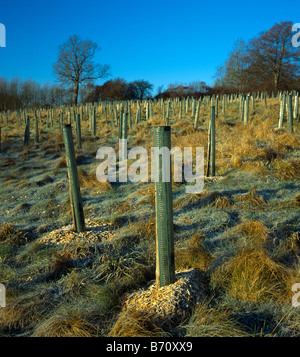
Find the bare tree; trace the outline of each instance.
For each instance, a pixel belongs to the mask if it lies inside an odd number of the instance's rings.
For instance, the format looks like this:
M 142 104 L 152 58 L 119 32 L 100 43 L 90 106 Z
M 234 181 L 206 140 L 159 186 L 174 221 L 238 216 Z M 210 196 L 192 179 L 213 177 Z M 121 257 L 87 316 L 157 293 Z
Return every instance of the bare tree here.
M 101 65 L 94 62 L 95 55 L 98 49 L 98 45 L 96 43 L 89 40 L 83 40 L 76 35 L 68 37 L 70 38 L 58 48 L 58 57 L 57 62 L 53 65 L 53 69 L 58 81 L 65 85 L 72 85 L 74 90 L 74 94 L 73 101 L 76 106 L 78 99 L 79 88 L 81 84 L 88 84 L 97 79 L 106 77 L 108 75 L 109 65 Z
M 233 50 L 231 52 L 225 64 L 226 75 L 225 76 L 225 83 L 230 87 L 240 92 L 245 90 L 246 85 L 246 81 L 245 70 L 247 67 L 246 48 L 246 44 L 242 39 L 238 39 L 234 44 Z
M 287 21 L 274 25 L 270 30 L 262 32 L 258 38 L 255 38 L 248 43 L 248 52 L 250 64 L 249 69 L 249 75 L 256 79 L 260 78 L 267 82 L 271 77 L 273 81 L 273 89 L 278 90 L 280 83 L 285 80 L 294 80 L 299 73 L 299 65 L 300 53 L 292 45 L 291 41 L 293 34 L 291 30 L 293 22 Z
M 225 87 L 238 92 L 245 90 L 247 79 L 245 71 L 247 67 L 247 59 L 246 44 L 241 38 L 235 41 L 233 48 L 224 64 L 220 65 L 217 69 L 217 71 L 215 76 L 216 80 L 215 85 L 219 87 Z
M 128 93 L 130 93 L 130 97 L 142 100 L 147 97 L 151 96 L 151 91 L 152 93 L 153 86 L 149 81 L 143 80 L 135 80 L 137 81 L 130 82 L 128 86 Z

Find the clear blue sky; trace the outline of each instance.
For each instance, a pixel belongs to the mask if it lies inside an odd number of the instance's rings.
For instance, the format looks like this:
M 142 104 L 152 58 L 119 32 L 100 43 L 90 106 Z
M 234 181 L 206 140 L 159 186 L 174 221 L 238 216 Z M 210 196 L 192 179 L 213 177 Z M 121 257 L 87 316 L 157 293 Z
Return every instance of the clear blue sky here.
M 229 1 L 209 0 L 203 1 L 174 1 L 154 0 L 150 1 L 92 0 L 54 0 L 50 1 L 40 0 L 1 0 L 0 11 L 0 22 L 6 26 L 6 48 L 0 48 L 0 77 L 12 78 L 17 75 L 20 79 L 32 79 L 42 83 L 55 81 L 52 71 L 52 65 L 57 57 L 57 46 L 65 41 L 71 35 L 75 34 L 96 41 L 101 48 L 96 58 L 97 63 L 110 64 L 113 78 L 121 77 L 128 81 L 139 79 L 149 80 L 156 87 L 163 84 L 166 89 L 168 84 L 176 82 L 205 81 L 209 86 L 213 84 L 216 67 L 225 60 L 235 41 L 240 38 L 247 41 L 281 21 L 300 22 L 299 0 L 279 1 Z

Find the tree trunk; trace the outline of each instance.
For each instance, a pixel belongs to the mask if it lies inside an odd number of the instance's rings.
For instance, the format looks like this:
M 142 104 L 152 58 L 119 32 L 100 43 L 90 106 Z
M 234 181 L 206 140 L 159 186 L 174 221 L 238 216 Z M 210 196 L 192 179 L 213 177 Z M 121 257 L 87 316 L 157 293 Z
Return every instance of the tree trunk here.
M 78 100 L 79 86 L 79 82 L 77 81 L 75 81 L 74 97 L 74 105 L 76 106 L 78 104 Z
M 278 86 L 279 74 L 277 73 L 275 73 L 274 78 L 274 88 L 277 93 L 278 90 Z

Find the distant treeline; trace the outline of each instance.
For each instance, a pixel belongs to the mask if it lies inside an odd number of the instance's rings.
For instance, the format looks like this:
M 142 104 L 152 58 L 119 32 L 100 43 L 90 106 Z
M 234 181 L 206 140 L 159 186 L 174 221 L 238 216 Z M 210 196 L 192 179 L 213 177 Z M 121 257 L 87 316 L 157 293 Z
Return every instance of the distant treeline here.
M 179 98 L 188 97 L 199 97 L 205 94 L 213 94 L 214 92 L 213 88 L 209 87 L 204 81 L 195 81 L 188 84 L 179 83 L 169 84 L 165 91 L 162 86 L 158 87 L 156 93 L 152 93 L 153 86 L 149 81 L 143 80 L 138 80 L 131 82 L 127 82 L 122 78 L 116 78 L 118 79 L 113 79 L 106 82 L 100 86 L 95 86 L 88 95 L 85 100 L 87 102 L 95 102 L 108 100 L 109 101 L 135 100 L 139 100 L 155 98 L 170 98 L 181 97 Z
M 4 78 L 0 78 L 0 111 L 13 110 L 20 109 L 26 107 L 44 107 L 59 106 L 67 102 L 72 101 L 72 96 L 70 90 L 59 85 L 45 84 L 44 85 L 32 80 L 25 80 L 23 81 L 18 78 L 14 78 L 10 81 Z
M 214 89 L 206 85 L 206 83 L 201 81 L 195 81 L 188 84 L 176 83 L 170 84 L 165 91 L 161 85 L 154 94 L 153 92 L 153 84 L 145 80 L 137 80 L 129 82 L 122 78 L 115 78 L 107 81 L 101 85 L 95 85 L 81 86 L 79 93 L 80 102 L 85 103 L 92 103 L 102 101 L 110 101 L 139 100 L 155 98 L 195 97 L 196 98 L 206 94 L 214 94 Z M 73 99 L 74 91 L 72 87 L 66 87 L 62 85 L 51 84 L 47 83 L 43 85 L 33 80 L 27 80 L 23 81 L 18 78 L 8 80 L 4 78 L 0 78 L 0 111 L 14 110 L 29 107 L 43 107 L 48 108 L 73 103 Z

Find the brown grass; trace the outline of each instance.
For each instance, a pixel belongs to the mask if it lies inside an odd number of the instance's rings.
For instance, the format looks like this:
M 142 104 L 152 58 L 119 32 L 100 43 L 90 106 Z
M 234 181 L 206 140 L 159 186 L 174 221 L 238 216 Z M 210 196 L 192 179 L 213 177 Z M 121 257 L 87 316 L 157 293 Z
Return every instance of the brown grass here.
M 176 270 L 184 269 L 199 268 L 203 270 L 207 268 L 209 264 L 212 260 L 212 256 L 205 247 L 202 241 L 204 236 L 200 233 L 195 233 L 197 234 L 192 235 L 190 239 L 187 240 L 184 247 L 175 247 L 175 266 Z
M 230 296 L 244 301 L 259 302 L 265 302 L 270 300 L 281 301 L 289 301 L 291 295 L 290 290 L 290 272 L 286 270 L 283 266 L 273 261 L 262 248 L 254 248 L 250 249 L 244 248 L 238 254 L 233 257 L 213 271 L 211 277 L 211 283 L 213 288 L 219 288 L 223 290 Z
M 150 239 L 154 241 L 155 243 L 156 229 L 156 219 L 154 213 L 147 218 L 138 222 L 129 222 L 129 227 L 132 233 L 137 235 L 140 239 L 146 240 Z
M 198 304 L 195 309 L 191 318 L 187 325 L 187 330 L 186 337 L 246 337 L 247 335 L 234 319 L 229 316 L 233 313 L 224 307 L 220 306 L 210 307 L 208 302 L 204 302 Z
M 204 206 L 211 206 L 217 208 L 225 208 L 229 207 L 234 203 L 230 196 L 224 193 L 218 191 L 214 191 L 210 192 L 206 189 L 201 192 L 196 194 L 188 194 L 182 196 L 174 202 L 174 209 L 181 209 L 186 207 L 195 205 Z
M 148 203 L 154 206 L 155 204 L 155 186 L 154 184 L 145 189 L 141 189 L 137 190 L 136 194 L 139 195 L 143 196 L 145 199 L 144 201 L 143 199 L 143 204 L 146 203 Z
M 134 310 L 125 310 L 119 315 L 118 319 L 109 333 L 107 337 L 153 337 L 151 338 L 160 337 L 165 337 L 169 336 L 163 329 L 155 324 L 154 320 L 154 316 L 147 313 L 141 313 Z
M 98 193 L 105 193 L 112 189 L 110 182 L 106 181 L 107 182 L 102 182 L 98 181 L 96 174 L 96 170 L 89 172 L 91 173 L 86 173 L 83 169 L 79 167 L 78 169 L 79 181 L 81 187 L 96 191 Z
M 274 162 L 273 166 L 275 170 L 275 175 L 280 179 L 287 180 L 299 177 L 300 173 L 300 159 L 283 160 L 279 160 L 275 159 Z
M 53 305 L 53 300 L 54 292 L 50 289 L 47 290 L 30 293 L 17 297 L 12 301 L 8 301 L 6 308 L 0 310 L 0 329 L 4 327 L 11 329 L 25 328 L 29 328 L 35 326 L 37 321 L 41 321 L 48 313 Z
M 241 162 L 241 168 L 240 166 L 241 171 L 248 172 L 254 175 L 266 176 L 269 172 L 267 168 L 264 165 L 262 161 L 253 161 L 249 162 Z
M 237 235 L 241 235 L 246 236 L 251 240 L 259 243 L 263 243 L 266 242 L 268 236 L 269 230 L 264 224 L 260 221 L 251 220 L 251 221 L 244 222 L 234 228 L 234 230 Z
M 48 136 L 48 138 L 47 142 L 43 143 L 42 148 L 46 153 L 62 153 L 64 149 L 64 142 L 63 135 L 60 130 L 59 130 L 51 132 Z
M 66 155 L 64 152 L 61 156 L 59 161 L 56 166 L 57 170 L 59 168 L 66 168 L 67 166 L 66 159 Z
M 250 189 L 248 193 L 235 196 L 235 200 L 244 203 L 250 203 L 255 206 L 261 206 L 259 207 L 266 206 L 267 206 L 267 203 L 264 197 L 256 192 L 256 186 L 255 186 L 251 189 Z
M 9 223 L 5 223 L 1 226 L 0 231 L 0 242 L 3 242 L 7 244 L 14 245 L 21 245 L 25 243 L 26 243 L 27 239 L 23 234 L 23 233 L 18 230 L 13 224 Z
M 48 319 L 38 325 L 34 332 L 32 336 L 35 337 L 95 337 L 99 336 L 98 330 L 97 326 L 91 323 L 78 312 L 74 311 L 66 311 L 62 310 L 57 313 L 53 315 Z

